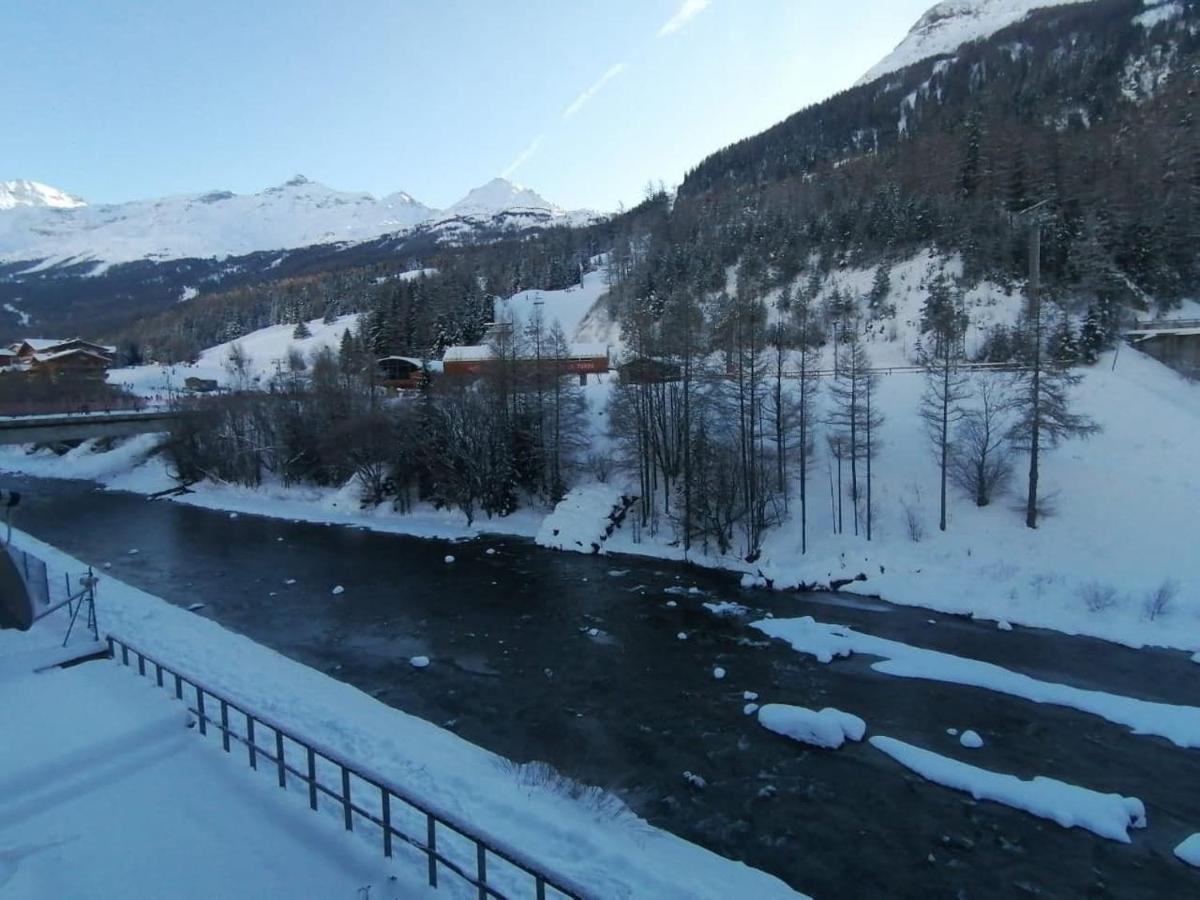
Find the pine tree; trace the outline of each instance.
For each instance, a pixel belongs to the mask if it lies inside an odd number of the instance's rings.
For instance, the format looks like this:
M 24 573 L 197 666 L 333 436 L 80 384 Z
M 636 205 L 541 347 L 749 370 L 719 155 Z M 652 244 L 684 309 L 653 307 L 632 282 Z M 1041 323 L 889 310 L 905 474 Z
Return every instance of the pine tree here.
M 962 417 L 961 403 L 967 396 L 966 377 L 958 367 L 964 356 L 963 341 L 968 323 L 960 292 L 943 272 L 932 281 L 922 312 L 922 327 L 930 338 L 921 355 L 926 382 L 920 410 L 939 469 L 939 529 L 944 532 L 947 527 L 947 488 L 948 466 L 951 450 L 951 429 Z
M 295 339 L 304 339 L 312 336 L 311 331 L 306 322 L 301 318 L 296 324 L 293 330 L 292 337 Z

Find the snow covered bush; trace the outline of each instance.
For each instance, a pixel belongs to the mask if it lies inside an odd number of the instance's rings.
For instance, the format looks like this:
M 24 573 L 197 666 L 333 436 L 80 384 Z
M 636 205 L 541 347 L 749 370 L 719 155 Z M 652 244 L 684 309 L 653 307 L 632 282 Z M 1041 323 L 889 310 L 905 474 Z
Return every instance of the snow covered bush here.
M 1115 607 L 1119 604 L 1119 596 L 1116 588 L 1110 584 L 1093 581 L 1086 583 L 1080 587 L 1078 593 L 1089 611 L 1096 613 L 1104 612 Z
M 1179 583 L 1173 579 L 1167 578 L 1145 596 L 1143 607 L 1143 615 L 1147 620 L 1153 621 L 1165 614 L 1179 591 Z
M 581 804 L 594 811 L 598 818 L 612 820 L 621 819 L 630 814 L 630 810 L 620 798 L 601 787 L 584 784 L 563 774 L 548 763 L 537 761 L 522 763 L 501 759 L 497 765 L 503 771 L 511 774 L 518 785 L 532 792 L 554 793 Z

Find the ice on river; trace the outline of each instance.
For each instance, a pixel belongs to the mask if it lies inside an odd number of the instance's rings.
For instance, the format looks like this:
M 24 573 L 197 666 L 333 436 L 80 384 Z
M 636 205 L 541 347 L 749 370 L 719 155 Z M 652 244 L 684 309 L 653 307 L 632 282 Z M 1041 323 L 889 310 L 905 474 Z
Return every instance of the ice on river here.
M 871 669 L 890 675 L 972 686 L 1037 702 L 1072 708 L 1130 728 L 1134 733 L 1161 736 L 1181 747 L 1200 748 L 1200 708 L 1149 701 L 1035 679 L 990 663 L 910 645 L 860 632 L 845 626 L 822 623 L 806 616 L 794 619 L 765 619 L 752 623 L 753 627 L 772 637 L 787 641 L 795 650 L 812 655 L 824 663 L 856 653 L 880 657 Z
M 762 726 L 776 733 L 804 743 L 830 749 L 837 749 L 847 740 L 860 741 L 866 732 L 866 723 L 860 717 L 832 708 L 827 708 L 817 711 L 802 707 L 780 704 L 767 704 L 758 709 L 758 720 Z
M 1027 781 L 1012 775 L 985 770 L 888 737 L 878 736 L 870 738 L 870 744 L 929 781 L 971 794 L 976 800 L 991 800 L 1055 822 L 1065 828 L 1080 827 L 1106 838 L 1129 844 L 1128 829 L 1146 827 L 1146 812 L 1142 800 L 1113 793 L 1106 794 L 1050 778 L 1039 776 Z
M 1187 838 L 1174 849 L 1174 853 L 1179 859 L 1192 866 L 1200 868 L 1200 833 L 1196 833 Z

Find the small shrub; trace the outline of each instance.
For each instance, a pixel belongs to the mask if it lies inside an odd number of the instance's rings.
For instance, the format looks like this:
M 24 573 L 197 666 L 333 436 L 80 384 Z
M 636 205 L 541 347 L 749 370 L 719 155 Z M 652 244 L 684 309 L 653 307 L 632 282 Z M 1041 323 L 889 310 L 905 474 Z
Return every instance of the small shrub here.
M 498 765 L 501 770 L 511 775 L 519 786 L 534 790 L 541 790 L 568 798 L 595 812 L 599 817 L 607 819 L 622 819 L 630 814 L 629 808 L 620 798 L 600 787 L 584 784 L 561 773 L 548 763 L 537 761 L 526 763 L 503 760 Z
M 911 541 L 918 544 L 923 538 L 925 533 L 924 525 L 916 508 L 912 503 L 906 500 L 901 500 L 906 531 Z
M 1179 584 L 1175 580 L 1168 578 L 1146 595 L 1143 605 L 1143 612 L 1144 618 L 1150 621 L 1154 621 L 1165 614 L 1179 591 Z
M 1116 588 L 1112 585 L 1099 582 L 1088 582 L 1079 589 L 1079 593 L 1088 610 L 1094 613 L 1102 612 L 1117 606 L 1119 599 Z
M 610 454 L 600 453 L 592 453 L 588 455 L 587 462 L 588 467 L 597 481 L 601 483 L 607 483 L 612 471 L 612 459 Z

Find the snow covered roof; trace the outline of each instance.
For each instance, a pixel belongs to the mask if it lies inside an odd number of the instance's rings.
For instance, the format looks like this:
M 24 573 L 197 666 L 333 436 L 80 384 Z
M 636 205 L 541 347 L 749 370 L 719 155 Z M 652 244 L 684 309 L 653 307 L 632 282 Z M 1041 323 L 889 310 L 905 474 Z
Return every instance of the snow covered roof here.
M 1139 339 L 1145 339 L 1163 335 L 1182 336 L 1193 336 L 1200 335 L 1200 327 L 1184 327 L 1180 328 L 1160 328 L 1137 330 L 1131 330 L 1126 334 Z
M 18 348 L 23 345 L 27 345 L 36 352 L 43 351 L 69 342 L 68 340 L 60 339 L 32 338 L 27 338 L 13 345 Z
M 443 361 L 478 361 L 491 359 L 494 355 L 492 348 L 487 345 L 474 345 L 448 347 L 444 352 Z M 571 343 L 565 358 L 575 359 L 608 358 L 609 345 L 603 343 Z M 532 358 L 532 352 L 528 350 L 523 354 L 523 358 Z M 552 358 L 551 354 L 547 353 L 544 358 Z
M 609 350 L 608 345 L 603 343 L 572 343 L 569 348 L 568 356 L 573 359 L 607 357 Z
M 474 361 L 490 359 L 494 356 L 491 347 L 484 345 L 466 345 L 462 346 L 454 346 L 446 348 L 443 355 L 443 361 Z
M 16 351 L 8 348 L 0 348 L 0 356 L 12 357 L 17 355 Z
M 106 362 L 110 361 L 105 355 L 83 348 L 73 348 L 69 349 L 50 353 L 36 353 L 33 358 L 36 362 L 43 363 L 61 359 L 73 355 L 85 355 Z

